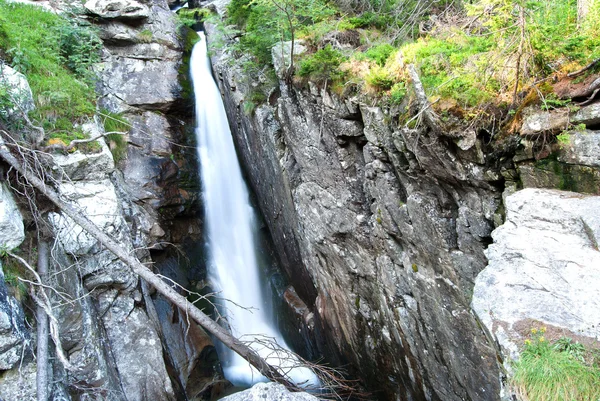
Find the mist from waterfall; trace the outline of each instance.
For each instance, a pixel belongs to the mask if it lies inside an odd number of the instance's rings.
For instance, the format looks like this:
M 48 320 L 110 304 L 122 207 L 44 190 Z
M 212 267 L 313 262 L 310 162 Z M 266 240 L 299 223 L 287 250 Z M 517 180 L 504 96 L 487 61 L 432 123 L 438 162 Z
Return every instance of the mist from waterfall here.
M 246 186 L 243 180 L 221 95 L 212 76 L 204 33 L 199 32 L 200 40 L 193 49 L 190 64 L 196 104 L 196 134 L 201 173 L 206 233 L 208 248 L 208 269 L 211 282 L 219 288 L 221 298 L 226 300 L 222 312 L 226 315 L 233 335 L 243 341 L 251 341 L 258 335 L 271 338 L 284 348 L 288 348 L 271 318 L 265 313 L 267 303 L 262 293 L 254 239 L 253 213 Z M 228 349 L 221 358 L 226 378 L 236 385 L 249 385 L 265 379 L 241 357 Z M 315 384 L 316 380 L 312 372 L 304 368 L 293 368 L 289 374 L 296 383 L 309 382 Z M 282 362 L 266 348 L 255 344 L 254 349 L 272 365 L 287 367 L 291 362 Z

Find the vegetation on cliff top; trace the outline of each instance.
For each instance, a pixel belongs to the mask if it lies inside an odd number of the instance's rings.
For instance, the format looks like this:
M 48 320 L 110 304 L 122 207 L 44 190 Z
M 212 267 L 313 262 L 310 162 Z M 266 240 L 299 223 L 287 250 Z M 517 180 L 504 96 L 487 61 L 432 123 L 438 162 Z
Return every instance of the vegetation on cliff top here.
M 228 7 L 228 24 L 234 24 L 239 30 L 237 48 L 246 54 L 251 54 L 254 62 L 267 64 L 271 62 L 270 49 L 276 42 L 301 38 L 308 51 L 297 56 L 297 84 L 307 79 L 323 83 L 327 81 L 337 92 L 363 94 L 396 104 L 400 104 L 411 85 L 405 66 L 412 63 L 417 67 L 425 90 L 437 113 L 453 113 L 465 120 L 483 117 L 490 106 L 501 109 L 505 113 L 532 89 L 540 99 L 549 93 L 535 89 L 550 76 L 560 77 L 585 66 L 600 57 L 600 0 L 579 0 L 588 4 L 587 15 L 578 14 L 578 0 L 482 0 L 468 2 L 437 0 L 357 0 L 313 1 L 310 8 L 300 0 L 233 0 Z
M 74 130 L 74 125 L 94 114 L 95 108 L 94 77 L 91 66 L 100 60 L 101 41 L 89 26 L 81 25 L 67 18 L 45 11 L 41 7 L 8 2 L 0 0 L 0 58 L 27 77 L 32 90 L 36 109 L 29 115 L 33 123 L 44 128 L 48 138 L 55 138 L 64 140 L 79 139 L 83 134 Z

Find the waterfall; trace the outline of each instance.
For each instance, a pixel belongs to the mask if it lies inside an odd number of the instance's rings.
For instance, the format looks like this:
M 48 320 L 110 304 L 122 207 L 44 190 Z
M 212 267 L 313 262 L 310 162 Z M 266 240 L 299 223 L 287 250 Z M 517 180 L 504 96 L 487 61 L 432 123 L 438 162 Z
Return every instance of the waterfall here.
M 221 96 L 212 76 L 204 34 L 199 32 L 200 40 L 193 49 L 190 64 L 196 103 L 196 134 L 199 154 L 209 258 L 208 275 L 221 292 L 220 297 L 226 299 L 224 311 L 233 335 L 245 341 L 251 341 L 259 335 L 274 339 L 280 346 L 288 349 L 278 330 L 274 326 L 273 320 L 265 312 L 265 300 L 262 295 L 254 241 L 254 233 L 252 221 L 253 213 L 246 186 L 243 180 Z M 226 378 L 236 385 L 249 385 L 265 379 L 243 359 L 231 350 L 221 357 Z M 281 361 L 264 347 L 252 346 L 256 351 L 271 364 L 288 370 L 295 361 Z M 293 368 L 289 374 L 296 383 L 308 382 L 312 384 L 318 383 L 312 373 L 306 368 Z

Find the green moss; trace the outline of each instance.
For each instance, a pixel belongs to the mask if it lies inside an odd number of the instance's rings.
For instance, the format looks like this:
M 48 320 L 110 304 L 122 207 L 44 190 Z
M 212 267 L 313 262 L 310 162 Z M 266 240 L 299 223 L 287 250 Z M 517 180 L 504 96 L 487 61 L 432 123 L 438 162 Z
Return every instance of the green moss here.
M 139 40 L 143 43 L 148 43 L 152 42 L 153 38 L 153 34 L 151 30 L 147 29 L 145 29 L 140 32 L 139 32 L 137 36 Z
M 540 170 L 542 173 L 551 175 L 551 179 L 543 182 L 543 186 L 552 187 L 567 191 L 592 194 L 600 194 L 600 173 L 596 170 L 590 167 L 578 165 L 572 165 L 560 162 L 557 157 L 557 154 L 553 154 L 547 158 L 535 162 L 534 166 L 536 170 Z
M 190 28 L 186 26 L 181 26 L 179 32 L 181 38 L 183 43 L 183 53 L 182 62 L 178 69 L 178 77 L 179 83 L 182 89 L 182 97 L 187 100 L 193 100 L 194 96 L 192 81 L 190 77 L 189 64 L 192 50 L 194 46 L 199 40 L 198 34 Z

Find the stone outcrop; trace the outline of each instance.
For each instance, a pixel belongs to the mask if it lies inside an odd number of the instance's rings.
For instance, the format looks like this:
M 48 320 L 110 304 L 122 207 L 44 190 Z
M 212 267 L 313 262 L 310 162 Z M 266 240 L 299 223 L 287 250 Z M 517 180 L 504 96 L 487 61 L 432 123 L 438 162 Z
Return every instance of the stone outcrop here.
M 6 283 L 5 271 L 0 260 L 0 371 L 10 369 L 16 366 L 26 352 L 24 348 L 28 345 L 30 335 L 25 326 L 24 314 L 20 304 L 14 297 L 9 294 Z M 11 193 L 5 183 L 0 183 L 0 246 L 3 252 L 12 250 L 20 245 L 25 240 L 23 219 Z M 15 276 L 10 279 L 16 281 Z
M 25 325 L 24 314 L 20 304 L 14 297 L 9 294 L 5 280 L 2 263 L 0 261 L 0 371 L 7 370 L 14 368 L 28 351 L 26 348 L 30 345 L 30 335 Z M 0 379 L 0 388 L 2 383 Z
M 148 6 L 138 1 L 132 0 L 89 0 L 83 6 L 93 15 L 107 19 L 136 20 L 145 19 L 149 17 L 150 13 Z
M 319 399 L 314 396 L 307 393 L 293 393 L 288 391 L 283 385 L 275 383 L 258 383 L 251 388 L 226 397 L 222 398 L 223 401 L 316 401 Z
M 600 252 L 597 247 L 600 240 L 600 197 L 549 190 L 535 189 L 524 189 L 506 198 L 506 222 L 492 233 L 494 243 L 485 251 L 490 263 L 478 276 L 475 284 L 472 305 L 479 318 L 499 343 L 505 355 L 514 359 L 518 358 L 518 348 L 529 333 L 529 329 L 543 325 L 568 336 L 587 337 L 599 341 L 600 303 L 598 292 L 600 285 Z
M 276 246 L 280 260 L 302 299 L 314 312 L 314 331 L 321 354 L 337 354 L 340 361 L 349 362 L 369 384 L 374 398 L 409 400 L 497 400 L 501 391 L 495 345 L 489 341 L 470 310 L 470 299 L 475 277 L 487 264 L 484 252 L 495 224 L 502 216 L 496 211 L 501 204 L 502 180 L 491 158 L 483 152 L 485 145 L 479 138 L 466 152 L 449 140 L 423 127 L 412 129 L 395 126 L 392 111 L 366 104 L 357 98 L 341 98 L 311 83 L 307 88 L 289 87 L 281 79 L 279 87 L 280 95 L 248 115 L 241 107 L 252 86 L 239 77 L 243 75 L 227 64 L 226 56 L 220 55 L 212 60 L 223 92 L 237 148 Z
M 54 185 L 63 198 L 69 201 L 99 227 L 144 262 L 151 262 L 150 247 L 157 255 L 164 247 L 163 242 L 188 241 L 199 234 L 196 172 L 194 148 L 189 149 L 186 128 L 190 106 L 184 101 L 181 84 L 182 42 L 172 15 L 164 0 L 144 1 L 89 1 L 86 5 L 100 29 L 100 35 L 105 44 L 101 62 L 98 66 L 99 115 L 81 128 L 92 138 L 103 132 L 102 120 L 112 117 L 105 112 L 122 113 L 131 126 L 126 138 L 125 157 L 115 163 L 111 150 L 103 139 L 98 140 L 98 152 L 85 154 L 79 151 L 45 156 Z M 163 303 L 119 260 L 68 218 L 52 210 L 46 217 L 50 230 L 43 233 L 53 239 L 49 284 L 60 292 L 51 292 L 63 348 L 74 370 L 66 370 L 55 357 L 51 369 L 54 399 L 158 400 L 205 399 L 223 389 L 228 383 L 222 380 L 218 360 L 211 341 L 199 327 L 177 318 L 178 310 L 158 312 L 154 305 Z M 2 374 L 2 399 L 28 399 L 21 378 L 10 371 Z M 15 333 L 15 324 L 5 325 L 5 314 L 0 316 L 0 343 Z M 9 346 L 11 360 L 22 355 L 23 339 Z M 35 371 L 35 361 L 30 361 L 32 349 L 28 348 L 24 368 Z M 13 310 L 12 321 L 19 320 Z M 15 231 L 10 238 L 18 239 Z
M 7 187 L 5 183 L 0 183 L 0 249 L 11 250 L 15 248 L 21 244 L 25 238 L 24 231 L 23 219 L 19 210 L 15 202 L 12 194 Z

